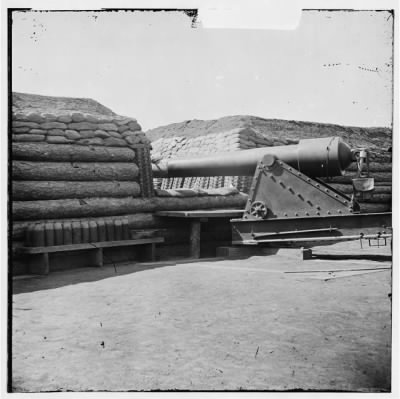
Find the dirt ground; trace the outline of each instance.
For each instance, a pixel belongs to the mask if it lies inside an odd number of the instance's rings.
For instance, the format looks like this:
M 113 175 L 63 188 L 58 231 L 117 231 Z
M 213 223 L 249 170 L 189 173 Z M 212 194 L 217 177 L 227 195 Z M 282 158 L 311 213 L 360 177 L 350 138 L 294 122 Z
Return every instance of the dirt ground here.
M 319 250 L 323 259 L 300 261 L 284 252 L 271 256 L 254 256 L 247 259 L 181 263 L 165 262 L 156 266 L 130 265 L 107 266 L 101 269 L 90 268 L 52 273 L 47 277 L 14 280 L 12 366 L 14 391 L 71 391 L 182 390 L 268 390 L 391 391 L 391 262 L 384 258 L 335 260 L 323 255 L 336 252 L 333 247 Z

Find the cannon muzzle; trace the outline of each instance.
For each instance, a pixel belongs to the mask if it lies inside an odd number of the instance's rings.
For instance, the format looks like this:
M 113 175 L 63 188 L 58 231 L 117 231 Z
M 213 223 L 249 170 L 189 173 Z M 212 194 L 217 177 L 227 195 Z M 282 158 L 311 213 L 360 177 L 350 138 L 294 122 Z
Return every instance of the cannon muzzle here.
M 295 145 L 268 147 L 225 153 L 221 153 L 211 156 L 182 159 L 173 159 L 152 165 L 153 177 L 188 177 L 211 176 L 250 176 L 254 174 L 258 162 L 267 154 L 274 156 L 307 175 L 311 177 L 326 177 L 342 175 L 344 170 L 348 167 L 353 160 L 353 153 L 350 147 L 338 137 L 327 137 L 329 138 L 306 139 Z

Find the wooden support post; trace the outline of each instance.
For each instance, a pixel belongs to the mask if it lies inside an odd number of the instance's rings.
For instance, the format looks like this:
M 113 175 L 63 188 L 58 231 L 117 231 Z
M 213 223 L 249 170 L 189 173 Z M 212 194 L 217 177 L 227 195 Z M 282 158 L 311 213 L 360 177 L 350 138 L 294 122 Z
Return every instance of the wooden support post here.
M 155 253 L 155 243 L 149 243 L 151 244 L 143 245 L 139 255 L 139 260 L 144 261 L 149 261 L 153 262 L 156 260 Z
M 28 255 L 29 257 L 29 272 L 32 274 L 46 275 L 49 274 L 49 255 L 46 251 L 45 253 L 36 254 L 32 254 Z
M 200 244 L 201 228 L 201 224 L 200 220 L 196 219 L 195 219 L 191 221 L 190 234 L 190 256 L 197 259 L 200 258 Z
M 308 248 L 301 247 L 300 252 L 300 256 L 302 260 L 307 260 L 312 259 L 312 249 Z
M 152 243 L 146 246 L 147 248 L 148 253 L 146 255 L 149 261 L 155 262 L 153 261 L 157 260 L 155 258 L 155 243 Z
M 103 267 L 103 248 L 98 248 L 94 249 L 94 266 L 101 267 Z

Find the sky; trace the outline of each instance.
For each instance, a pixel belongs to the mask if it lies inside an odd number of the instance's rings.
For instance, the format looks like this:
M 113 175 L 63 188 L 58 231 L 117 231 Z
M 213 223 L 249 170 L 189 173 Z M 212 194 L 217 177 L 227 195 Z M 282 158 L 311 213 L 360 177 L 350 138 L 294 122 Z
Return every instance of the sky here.
M 144 130 L 167 124 L 193 119 L 213 119 L 231 115 L 251 115 L 259 117 L 332 123 L 353 126 L 373 126 L 392 127 L 392 15 L 387 12 L 361 11 L 303 11 L 299 25 L 295 30 L 215 29 L 193 28 L 191 19 L 181 12 L 34 12 L 13 12 L 12 39 L 12 91 L 58 96 L 93 98 L 117 113 L 136 118 Z

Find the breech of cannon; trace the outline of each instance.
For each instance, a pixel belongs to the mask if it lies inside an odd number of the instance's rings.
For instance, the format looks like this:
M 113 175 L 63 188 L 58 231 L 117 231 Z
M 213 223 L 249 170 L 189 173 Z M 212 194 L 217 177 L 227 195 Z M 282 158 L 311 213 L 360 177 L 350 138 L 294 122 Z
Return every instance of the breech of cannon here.
M 353 154 L 351 148 L 338 137 L 327 137 L 329 138 L 306 139 L 295 145 L 268 147 L 225 153 L 204 157 L 185 159 L 173 159 L 152 165 L 154 177 L 190 177 L 213 176 L 250 176 L 254 174 L 258 162 L 266 155 L 272 155 L 305 174 L 311 177 L 325 177 L 342 175 L 344 170 L 348 167 L 353 160 Z

